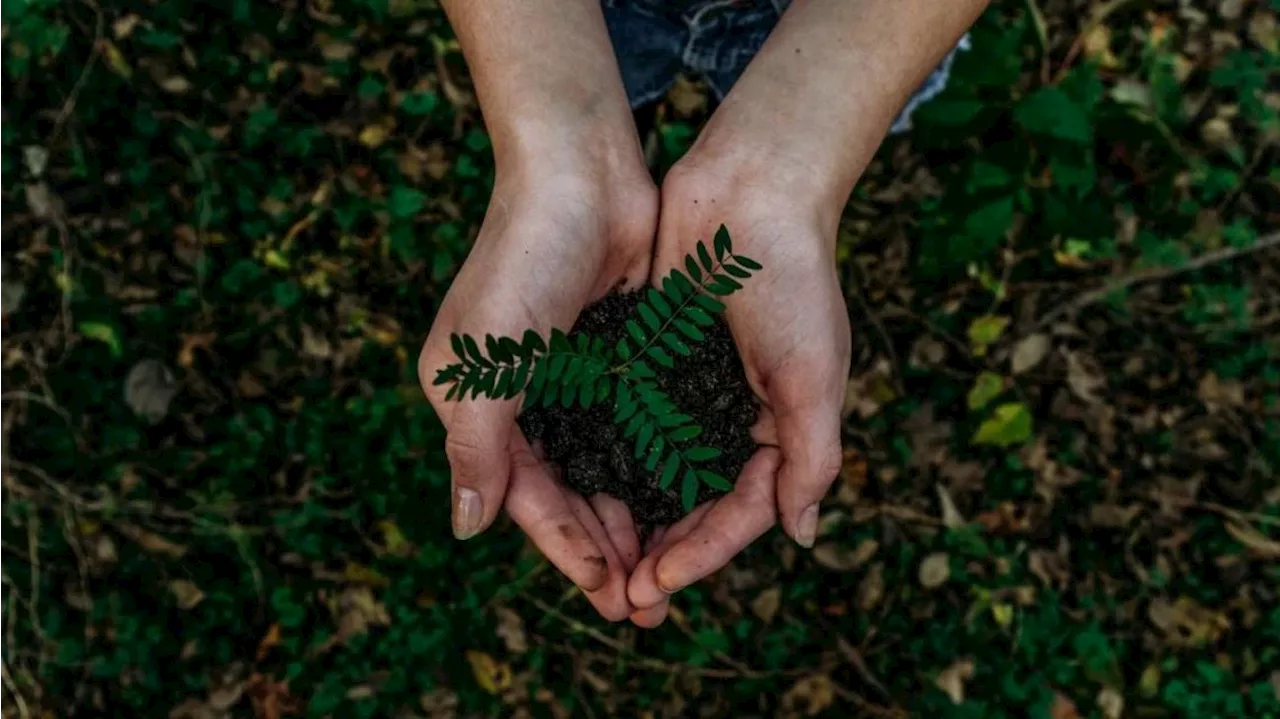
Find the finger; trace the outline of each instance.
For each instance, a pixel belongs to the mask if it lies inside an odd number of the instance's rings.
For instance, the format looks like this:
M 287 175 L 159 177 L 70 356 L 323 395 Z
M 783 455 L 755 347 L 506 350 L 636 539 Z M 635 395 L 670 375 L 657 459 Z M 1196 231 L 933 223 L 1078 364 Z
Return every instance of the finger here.
M 761 406 L 756 422 L 750 428 L 750 435 L 757 445 L 777 446 L 778 442 L 776 425 L 773 413 L 766 407 Z
M 459 403 L 453 408 L 445 440 L 446 455 L 450 466 L 452 491 L 451 500 L 453 532 L 458 539 L 467 539 L 481 532 L 492 523 L 502 505 L 509 478 L 512 440 L 516 410 L 515 402 L 480 399 Z M 526 451 L 530 451 L 522 438 Z
M 639 627 L 649 629 L 657 627 L 665 621 L 669 610 L 670 604 L 670 600 L 665 600 L 657 605 L 644 609 L 638 609 L 633 612 L 630 617 L 631 622 Z
M 622 621 L 632 613 L 633 608 L 627 599 L 626 592 L 628 572 L 624 567 L 619 555 L 609 538 L 604 527 L 588 502 L 576 493 L 567 492 L 567 499 L 576 517 L 601 550 L 606 562 L 608 574 L 603 586 L 598 589 L 583 592 L 587 599 L 606 620 L 613 622 Z
M 628 584 L 628 596 L 632 604 L 640 609 L 653 607 L 667 600 L 669 595 L 658 586 L 656 572 L 658 562 L 662 555 L 672 544 L 685 536 L 695 528 L 700 520 L 708 513 L 718 500 L 713 500 L 702 505 L 676 523 L 666 528 L 660 541 L 655 543 L 634 569 Z
M 590 504 L 603 527 L 613 547 L 617 551 L 627 575 L 633 571 L 640 557 L 639 540 L 634 522 L 629 510 L 623 502 L 606 494 L 599 493 L 590 498 Z
M 762 448 L 755 453 L 744 468 L 733 491 L 718 500 L 715 505 L 691 532 L 668 547 L 658 560 L 655 572 L 657 585 L 664 592 L 670 594 L 698 581 L 723 567 L 747 546 L 767 531 L 776 521 L 774 490 L 780 463 L 780 453 L 775 448 Z
M 585 591 L 601 590 L 609 578 L 608 563 L 603 551 L 576 515 L 569 501 L 569 494 L 532 455 L 522 435 L 516 435 L 523 447 L 512 453 L 512 474 L 504 505 L 513 521 L 524 531 L 543 554 L 571 581 Z
M 840 412 L 842 399 L 837 391 L 822 395 L 799 398 L 780 397 L 774 408 L 777 435 L 783 458 L 778 476 L 777 493 L 778 509 L 784 529 L 801 547 L 812 547 L 816 537 L 818 518 L 818 504 L 839 472 L 842 459 L 840 431 Z

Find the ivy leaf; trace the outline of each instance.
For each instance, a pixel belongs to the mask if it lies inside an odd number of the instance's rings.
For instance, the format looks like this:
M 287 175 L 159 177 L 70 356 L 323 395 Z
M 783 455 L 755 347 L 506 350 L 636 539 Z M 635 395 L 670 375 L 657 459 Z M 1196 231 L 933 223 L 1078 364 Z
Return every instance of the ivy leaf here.
M 1093 140 L 1090 120 L 1084 109 L 1060 88 L 1052 86 L 1046 86 L 1020 101 L 1014 110 L 1014 120 L 1030 133 L 1086 145 Z
M 1026 403 L 1006 403 L 998 406 L 987 420 L 982 423 L 972 438 L 973 444 L 1007 447 L 1029 441 L 1033 434 L 1033 425 L 1030 411 Z
M 387 208 L 392 218 L 399 220 L 411 219 L 426 205 L 426 196 L 421 192 L 407 186 L 397 185 L 392 188 L 388 198 Z

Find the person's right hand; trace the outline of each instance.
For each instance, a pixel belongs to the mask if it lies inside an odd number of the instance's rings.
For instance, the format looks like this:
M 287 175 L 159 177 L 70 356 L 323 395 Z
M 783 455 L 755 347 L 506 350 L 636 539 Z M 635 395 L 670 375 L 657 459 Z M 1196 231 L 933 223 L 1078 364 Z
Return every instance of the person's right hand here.
M 419 358 L 419 377 L 425 393 L 447 428 L 446 449 L 452 476 L 451 512 L 455 536 L 466 540 L 490 526 L 502 506 L 549 560 L 583 591 L 600 613 L 612 622 L 624 619 L 633 611 L 626 597 L 626 582 L 640 555 L 636 531 L 625 504 L 601 494 L 586 500 L 559 482 L 554 468 L 539 459 L 515 421 L 520 400 L 469 399 L 445 402 L 446 386 L 432 385 L 438 370 L 456 361 L 450 345 L 450 333 L 520 337 L 529 328 L 545 337 L 553 327 L 568 331 L 583 307 L 621 286 L 635 290 L 647 281 L 658 212 L 658 193 L 638 156 L 620 172 L 615 159 L 575 158 L 572 150 L 533 162 L 501 162 L 489 208 L 472 250 L 440 308 Z

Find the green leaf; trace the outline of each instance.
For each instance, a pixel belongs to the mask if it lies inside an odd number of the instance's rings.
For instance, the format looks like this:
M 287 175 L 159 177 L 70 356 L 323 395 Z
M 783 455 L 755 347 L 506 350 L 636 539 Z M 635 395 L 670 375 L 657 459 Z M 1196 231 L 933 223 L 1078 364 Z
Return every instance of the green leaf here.
M 713 324 L 714 320 L 702 308 L 690 305 L 685 308 L 684 313 L 695 323 L 702 326 L 709 326 Z
M 683 334 L 691 341 L 698 342 L 705 340 L 705 334 L 700 331 L 697 327 L 690 323 L 676 318 L 673 323 L 677 330 Z
M 692 279 L 694 283 L 701 283 L 702 272 L 698 267 L 694 259 L 690 254 L 685 257 L 686 267 L 689 275 Z
M 631 348 L 625 337 L 618 341 L 618 342 L 615 348 L 616 353 L 624 362 L 630 360 L 632 356 Z
M 560 401 L 561 407 L 567 409 L 572 406 L 577 396 L 577 385 L 567 383 L 561 386 Z
M 1004 237 L 1014 222 L 1015 214 L 1015 195 L 1011 193 L 996 199 L 968 213 L 964 218 L 964 234 L 970 238 L 978 240 L 983 247 Z
M 657 376 L 644 360 L 637 360 L 630 365 L 630 370 L 629 374 L 634 377 L 640 379 L 651 379 Z
M 1004 447 L 1024 443 L 1033 437 L 1033 423 L 1030 411 L 1025 403 L 1017 402 L 998 406 L 989 418 L 981 424 L 971 440 L 974 444 Z
M 406 220 L 414 217 L 426 204 L 426 196 L 422 192 L 406 186 L 396 185 L 392 189 L 388 197 L 387 204 L 388 211 L 393 219 L 400 220 Z
M 733 485 L 727 479 L 716 473 L 708 470 L 698 470 L 697 474 L 703 483 L 714 489 L 725 492 L 732 491 Z
M 505 353 L 497 338 L 490 334 L 485 334 L 485 350 L 491 359 L 499 363 L 507 363 L 511 361 L 511 356 Z
M 1090 119 L 1084 108 L 1058 87 L 1046 86 L 1021 100 L 1014 109 L 1014 120 L 1030 133 L 1086 145 L 1092 141 L 1092 132 Z
M 520 344 L 510 337 L 503 336 L 498 338 L 498 343 L 501 350 L 508 359 L 505 361 L 510 362 L 516 357 L 523 356 L 523 349 Z
M 523 335 L 522 346 L 526 352 L 532 352 L 541 353 L 546 351 L 546 344 L 540 335 L 532 329 L 527 329 Z
M 672 309 L 666 298 L 656 288 L 649 288 L 647 291 L 647 297 L 650 303 L 660 316 L 664 319 L 669 319 L 672 314 Z
M 699 261 L 704 269 L 710 273 L 715 265 L 710 255 L 704 242 L 699 241 L 696 246 Z
M 645 423 L 641 428 L 637 437 L 634 453 L 634 458 L 639 459 L 644 453 L 648 448 L 654 436 L 655 428 L 652 424 Z
M 646 471 L 653 472 L 657 469 L 657 466 L 662 457 L 662 452 L 664 441 L 661 436 L 657 436 L 654 440 L 653 446 L 646 456 L 645 467 Z
M 703 294 L 699 294 L 694 297 L 694 301 L 707 311 L 714 313 L 724 313 L 725 307 L 723 304 L 714 298 Z
M 573 348 L 564 332 L 558 329 L 553 328 L 551 334 L 549 346 L 551 351 L 567 353 L 572 352 Z
M 762 265 L 751 258 L 743 255 L 733 255 L 733 259 L 739 264 L 751 271 L 757 271 L 762 269 Z
M 531 363 L 527 361 L 520 363 L 514 374 L 510 387 L 506 395 L 507 400 L 513 398 L 526 388 L 529 378 Z
M 979 375 L 967 396 L 967 404 L 970 410 L 977 410 L 983 408 L 998 396 L 1004 389 L 1004 379 L 1001 375 L 987 371 Z
M 661 325 L 661 321 L 653 310 L 645 302 L 638 305 L 637 310 L 644 322 L 650 330 L 656 332 Z
M 492 396 L 497 397 L 505 397 L 511 386 L 514 376 L 514 370 L 510 367 L 503 367 L 492 390 Z
M 727 264 L 722 267 L 728 274 L 740 279 L 746 279 L 751 277 L 751 273 L 744 269 L 735 265 Z
M 684 452 L 685 459 L 692 462 L 697 462 L 708 461 L 720 457 L 722 453 L 720 449 L 711 447 L 700 446 L 691 448 Z
M 643 413 L 636 413 L 630 420 L 624 429 L 623 438 L 630 438 L 636 434 L 644 423 L 644 417 Z
M 674 413 L 664 415 L 658 419 L 659 425 L 665 428 L 669 428 L 682 425 L 692 421 L 692 417 L 685 414 L 672 412 Z
M 661 341 L 677 354 L 684 356 L 690 356 L 692 352 L 690 348 L 673 333 L 669 332 L 664 332 L 660 337 Z
M 492 366 L 493 363 L 486 358 L 481 351 L 474 338 L 469 335 L 463 335 L 463 341 L 468 355 L 478 364 L 488 367 Z
M 564 372 L 560 380 L 564 385 L 576 384 L 577 379 L 584 369 L 584 359 L 580 356 L 575 355 L 570 357 Z
M 461 387 L 460 383 L 456 383 L 451 385 L 445 396 L 445 401 L 451 401 L 457 398 L 460 392 Z
M 653 346 L 647 349 L 646 354 L 660 364 L 660 365 L 669 369 L 674 367 L 674 360 L 661 347 Z
M 696 502 L 696 498 L 698 486 L 697 476 L 691 468 L 686 470 L 682 480 L 681 497 L 682 506 L 686 512 L 692 511 Z
M 579 405 L 584 410 L 591 407 L 595 398 L 595 386 L 592 381 L 588 380 L 582 382 L 579 387 L 578 397 Z
M 668 489 L 671 485 L 678 471 L 680 465 L 679 456 L 676 452 L 671 452 L 668 456 L 664 465 L 659 481 L 660 488 L 664 490 Z
M 700 435 L 702 431 L 701 427 L 697 425 L 685 425 L 672 431 L 669 436 L 672 440 L 677 442 L 686 441 L 694 438 Z
M 626 320 L 626 329 L 635 341 L 642 347 L 647 341 L 647 337 L 639 325 L 633 320 Z
M 974 320 L 968 330 L 968 335 L 974 355 L 980 357 L 985 356 L 990 345 L 997 341 L 1010 323 L 1010 317 L 991 315 L 985 315 Z
M 561 377 L 568 362 L 569 355 L 561 354 L 556 354 L 550 358 L 549 369 L 547 379 L 551 381 L 557 381 Z
M 731 238 L 726 226 L 720 225 L 715 234 L 713 243 L 715 252 L 717 259 L 723 261 L 726 254 L 732 254 L 732 249 Z
M 465 363 L 470 364 L 470 362 L 467 358 L 464 345 L 461 336 L 455 333 L 450 333 L 450 340 L 452 349 L 456 356 Z
M 678 291 L 679 296 L 683 298 L 688 296 L 694 293 L 694 286 L 684 274 L 678 271 L 673 271 L 672 276 L 673 282 Z
M 596 394 L 594 400 L 594 404 L 602 404 L 609 396 L 613 388 L 613 382 L 610 376 L 602 375 L 597 379 L 596 386 Z
M 456 381 L 459 376 L 461 376 L 464 366 L 460 364 L 451 364 L 438 371 L 436 376 L 433 382 L 433 386 L 438 386 Z

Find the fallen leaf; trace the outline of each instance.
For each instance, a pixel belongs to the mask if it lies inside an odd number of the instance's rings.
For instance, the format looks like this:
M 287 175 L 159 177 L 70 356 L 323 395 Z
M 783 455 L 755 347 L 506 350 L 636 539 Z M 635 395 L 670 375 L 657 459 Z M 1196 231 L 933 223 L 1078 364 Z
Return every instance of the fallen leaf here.
M 246 690 L 250 697 L 255 717 L 259 719 L 279 719 L 284 716 L 293 716 L 299 714 L 302 708 L 299 698 L 291 696 L 287 681 L 278 681 L 271 677 L 255 672 L 248 680 Z
M 765 589 L 752 601 L 750 606 L 753 613 L 765 623 L 771 623 L 780 608 L 782 593 L 781 587 L 775 586 Z
M 1011 358 L 1011 372 L 1015 375 L 1021 374 L 1037 366 L 1045 357 L 1051 347 L 1051 341 L 1047 334 L 1037 333 L 1028 336 L 1019 341 L 1014 347 Z
M 357 584 L 365 584 L 378 587 L 385 587 L 389 586 L 390 582 L 387 578 L 377 571 L 371 568 L 355 562 L 348 562 L 344 569 L 342 577 L 344 581 Z
M 1007 628 L 1012 624 L 1014 617 L 1014 609 L 1011 605 L 1004 603 L 995 603 L 991 605 L 991 611 L 993 618 L 998 625 L 1003 628 Z
M 493 659 L 489 654 L 474 650 L 468 650 L 465 655 L 478 685 L 489 694 L 497 694 L 509 687 L 512 677 L 512 673 L 510 667 Z
M 28 207 L 37 219 L 46 219 L 53 215 L 56 201 L 48 186 L 44 182 L 28 183 L 24 189 L 24 196 Z
M 1004 378 L 997 374 L 989 371 L 980 373 L 966 397 L 967 405 L 970 410 L 978 410 L 984 407 L 997 397 L 1004 389 Z
M 169 582 L 169 589 L 176 599 L 178 607 L 183 610 L 188 610 L 193 608 L 201 602 L 205 595 L 194 582 L 184 579 L 176 579 Z
M 334 38 L 325 33 L 321 33 L 316 36 L 316 41 L 320 48 L 321 54 L 326 60 L 337 61 L 343 61 L 352 57 L 355 53 L 356 48 L 350 43 L 341 41 Z
M 841 544 L 833 542 L 820 544 L 812 552 L 816 562 L 822 566 L 837 571 L 849 571 L 863 565 L 873 557 L 879 548 L 879 543 L 874 539 L 867 538 L 861 541 L 856 548 L 849 548 Z
M 785 712 L 799 712 L 806 716 L 816 716 L 831 706 L 835 698 L 835 690 L 830 677 L 824 674 L 817 674 L 801 679 L 784 694 L 781 701 Z
M 925 589 L 935 589 L 947 582 L 950 576 L 950 563 L 949 556 L 943 552 L 936 552 L 929 555 L 921 562 L 918 572 L 918 580 Z
M 182 333 L 181 338 L 181 345 L 177 360 L 179 365 L 185 369 L 191 368 L 195 362 L 194 354 L 196 350 L 209 348 L 217 338 L 217 332 L 210 331 L 201 333 Z
M 261 662 L 275 646 L 279 645 L 281 638 L 281 629 L 279 623 L 272 623 L 267 632 L 260 641 L 257 648 L 255 661 Z
M 990 417 L 981 424 L 972 439 L 972 443 L 1006 447 L 1028 441 L 1033 436 L 1033 426 L 1030 410 L 1024 402 L 1002 404 L 996 408 Z
M 220 712 L 225 712 L 241 700 L 245 692 L 246 681 L 233 681 L 210 691 L 208 699 L 209 706 Z
M 1280 542 L 1267 537 L 1250 524 L 1234 521 L 1228 521 L 1225 526 L 1227 530 L 1238 542 L 1246 547 L 1256 556 L 1266 559 L 1280 559 Z
M 523 621 L 518 613 L 507 607 L 500 606 L 495 609 L 498 619 L 498 624 L 496 632 L 503 641 L 508 650 L 515 654 L 522 654 L 528 651 L 528 643 L 524 628 Z
M 1094 526 L 1116 529 L 1125 528 L 1141 511 L 1141 506 L 1137 504 L 1126 506 L 1102 503 L 1090 506 L 1090 523 Z
M 1059 692 L 1055 692 L 1054 699 L 1050 709 L 1050 719 L 1082 719 L 1073 701 Z
M 144 419 L 153 425 L 158 423 L 166 416 L 170 403 L 179 391 L 180 386 L 169 369 L 160 361 L 153 359 L 145 359 L 133 366 L 126 379 L 124 393 L 125 401 L 135 414 Z
M 381 520 L 376 523 L 375 527 L 381 535 L 381 547 L 379 553 L 399 557 L 409 557 L 414 551 L 412 544 L 407 539 L 399 527 L 392 520 Z
M 860 609 L 865 612 L 872 610 L 878 605 L 884 595 L 883 564 L 876 561 L 870 568 L 858 586 L 856 595 L 857 603 Z
M 80 322 L 77 328 L 80 333 L 87 338 L 94 339 L 107 345 L 113 357 L 119 357 L 123 355 L 123 346 L 114 327 L 106 323 L 94 322 Z
M 867 484 L 868 464 L 866 456 L 853 448 L 845 448 L 842 455 L 843 459 L 839 474 L 844 487 L 857 491 L 862 489 Z
M 1230 619 L 1223 613 L 1207 608 L 1184 596 L 1171 603 L 1162 597 L 1154 598 L 1148 606 L 1147 615 L 1150 622 L 1164 634 L 1170 645 L 1183 648 L 1199 648 L 1214 643 L 1224 635 L 1231 627 Z
M 1242 407 L 1245 403 L 1245 398 L 1243 386 L 1239 381 L 1233 380 L 1223 382 L 1214 372 L 1209 372 L 1202 377 L 1197 388 L 1197 396 L 1211 412 L 1225 408 Z
M 1096 702 L 1105 719 L 1121 719 L 1125 703 L 1123 695 L 1117 690 L 1111 687 L 1103 687 L 1097 696 Z
M 1113 69 L 1119 66 L 1119 61 L 1112 51 L 1111 46 L 1111 31 L 1104 23 L 1094 23 L 1089 26 L 1083 37 L 1083 48 L 1085 56 L 1097 63 L 1101 67 L 1107 69 Z
M 954 705 L 958 705 L 964 703 L 965 689 L 965 683 L 974 677 L 976 666 L 971 659 L 966 658 L 957 661 L 949 667 L 938 674 L 935 680 L 935 685 L 945 693 Z
M 390 134 L 389 128 L 381 124 L 371 124 L 362 129 L 358 137 L 359 142 L 369 148 L 376 148 L 383 144 L 388 138 Z
M 132 75 L 132 69 L 128 62 L 117 46 L 105 39 L 100 39 L 97 44 L 98 49 L 105 57 L 108 67 L 116 74 L 124 79 L 129 80 Z
M 175 543 L 156 534 L 127 523 L 116 523 L 116 530 L 149 552 L 166 555 L 172 558 L 181 558 L 187 550 L 185 546 Z
M 987 315 L 975 319 L 968 329 L 968 336 L 973 354 L 978 357 L 985 356 L 989 347 L 1001 337 L 1010 322 L 1010 318 L 1002 316 Z
M 23 155 L 24 163 L 28 171 L 34 178 L 38 179 L 42 177 L 48 162 L 49 154 L 47 149 L 38 145 L 28 145 L 23 147 Z
M 116 39 L 123 39 L 128 37 L 133 31 L 140 20 L 139 16 L 131 13 L 114 20 L 112 24 L 112 31 Z
M 940 482 L 935 484 L 935 489 L 938 495 L 943 525 L 949 529 L 953 529 L 965 526 L 967 523 L 956 507 L 950 493 L 944 485 Z
M 1101 399 L 1097 393 L 1106 386 L 1106 380 L 1096 360 L 1076 352 L 1067 352 L 1068 372 L 1067 382 L 1068 386 L 1075 395 L 1086 402 L 1093 404 L 1101 403 Z
M 167 92 L 174 94 L 183 94 L 189 91 L 192 87 L 191 82 L 181 75 L 172 75 L 162 80 L 158 83 L 161 88 Z
M 680 73 L 668 91 L 667 98 L 677 118 L 688 118 L 704 110 L 707 105 L 707 91 L 705 87 Z

